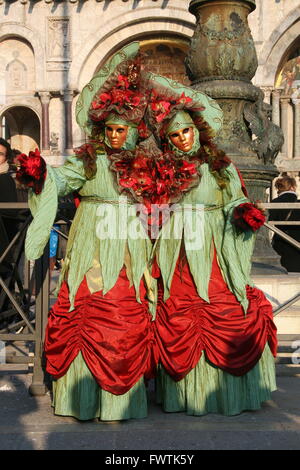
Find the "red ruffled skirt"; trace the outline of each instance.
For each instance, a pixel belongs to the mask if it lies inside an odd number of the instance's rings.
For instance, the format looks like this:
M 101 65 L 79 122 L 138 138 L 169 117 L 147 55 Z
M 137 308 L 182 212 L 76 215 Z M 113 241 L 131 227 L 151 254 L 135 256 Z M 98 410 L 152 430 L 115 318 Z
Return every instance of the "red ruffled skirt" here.
M 159 278 L 159 295 L 156 319 L 153 323 L 149 312 L 145 286 L 141 281 L 140 290 L 142 303 L 137 303 L 134 288 L 129 286 L 125 268 L 121 272 L 116 284 L 104 297 L 101 291 L 91 294 L 85 278 L 79 287 L 75 300 L 75 309 L 69 312 L 70 305 L 68 287 L 65 281 L 61 287 L 57 301 L 51 310 L 46 331 L 45 350 L 47 361 L 46 370 L 55 378 L 60 378 L 66 373 L 71 363 L 81 350 L 85 361 L 100 387 L 116 395 L 124 394 L 143 376 L 149 378 L 154 376 L 156 363 L 161 362 L 168 374 L 176 381 L 181 380 L 198 362 L 203 352 L 211 363 L 229 373 L 238 376 L 246 374 L 259 360 L 267 342 L 275 357 L 277 343 L 271 305 L 262 292 L 257 288 L 247 287 L 247 296 L 249 300 L 249 308 L 246 316 L 236 298 L 229 290 L 222 276 L 215 256 L 213 263 L 209 289 L 210 304 L 199 297 L 187 262 L 180 268 L 178 262 L 173 278 L 170 298 L 164 303 L 162 283 Z
M 206 357 L 212 364 L 233 375 L 240 376 L 245 374 L 252 369 L 259 360 L 268 342 L 272 353 L 275 357 L 277 348 L 276 327 L 273 321 L 272 306 L 260 289 L 247 286 L 247 297 L 249 301 L 249 307 L 246 315 L 236 298 L 229 290 L 223 278 L 215 255 L 213 262 L 211 276 L 209 284 L 209 304 L 199 297 L 187 262 L 180 268 L 178 263 L 173 277 L 170 298 L 164 303 L 162 299 L 163 290 L 161 285 L 155 325 L 156 344 L 158 348 L 160 361 L 169 375 L 176 381 L 181 380 L 189 371 L 195 367 L 204 351 Z
M 140 291 L 142 303 L 137 302 L 134 287 L 130 287 L 124 267 L 115 285 L 104 297 L 101 291 L 91 294 L 84 278 L 77 292 L 75 300 L 75 309 L 69 312 L 70 307 L 68 286 L 65 281 L 61 287 L 57 301 L 50 312 L 45 337 L 46 370 L 55 378 L 61 378 L 66 372 L 80 350 L 87 365 L 101 388 L 116 395 L 124 394 L 143 376 L 149 377 L 153 376 L 157 359 L 154 358 L 154 338 L 153 323 L 149 312 L 145 286 L 141 282 Z

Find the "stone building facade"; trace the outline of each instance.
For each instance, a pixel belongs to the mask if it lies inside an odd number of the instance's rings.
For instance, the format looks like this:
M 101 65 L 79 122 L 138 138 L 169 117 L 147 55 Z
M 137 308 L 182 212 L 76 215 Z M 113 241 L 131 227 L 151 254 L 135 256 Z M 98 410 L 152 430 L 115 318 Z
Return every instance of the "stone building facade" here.
M 139 40 L 153 70 L 188 84 L 185 73 L 184 58 L 195 28 L 195 18 L 188 10 L 189 0 L 30 0 L 0 0 L 0 119 L 2 136 L 10 140 L 13 147 L 18 148 L 26 153 L 38 146 L 50 164 L 59 165 L 72 148 L 82 143 L 85 137 L 76 123 L 74 113 L 77 98 L 80 91 L 104 62 L 122 46 L 134 40 Z M 248 18 L 256 48 L 259 65 L 253 83 L 263 89 L 266 101 L 272 105 L 272 120 L 283 128 L 285 142 L 276 160 L 277 169 L 299 178 L 300 164 L 300 0 L 256 0 L 256 9 Z

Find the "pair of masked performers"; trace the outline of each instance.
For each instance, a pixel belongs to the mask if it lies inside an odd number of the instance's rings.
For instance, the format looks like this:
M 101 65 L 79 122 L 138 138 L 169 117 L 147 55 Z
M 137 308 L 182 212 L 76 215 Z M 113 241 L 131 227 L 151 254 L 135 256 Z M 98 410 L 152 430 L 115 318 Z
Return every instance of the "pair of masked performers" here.
M 275 388 L 276 329 L 272 319 L 272 307 L 261 291 L 254 287 L 249 277 L 255 232 L 264 221 L 263 213 L 250 202 L 237 168 L 214 144 L 212 139 L 222 125 L 222 113 L 217 103 L 206 95 L 168 79 L 142 70 L 138 43 L 132 43 L 115 55 L 82 91 L 77 104 L 77 121 L 89 137 L 89 142 L 81 147 L 59 168 L 48 167 L 37 151 L 20 157 L 19 180 L 31 187 L 30 206 L 34 219 L 27 233 L 26 250 L 28 259 L 37 259 L 44 251 L 56 213 L 58 197 L 78 191 L 80 201 L 70 232 L 64 266 L 61 274 L 57 301 L 50 311 L 45 340 L 46 368 L 53 378 L 53 404 L 56 414 L 81 419 L 119 420 L 147 417 L 146 383 L 155 376 L 157 400 L 167 412 L 183 411 L 191 415 L 202 415 L 210 412 L 233 415 L 245 410 L 259 409 Z

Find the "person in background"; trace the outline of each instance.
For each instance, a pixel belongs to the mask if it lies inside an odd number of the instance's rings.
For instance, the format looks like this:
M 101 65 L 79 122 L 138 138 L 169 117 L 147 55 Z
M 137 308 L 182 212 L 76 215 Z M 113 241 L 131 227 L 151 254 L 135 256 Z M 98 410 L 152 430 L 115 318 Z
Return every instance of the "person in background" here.
M 18 165 L 18 157 L 23 153 L 19 150 L 14 148 L 13 150 L 12 148 L 12 155 L 11 168 L 13 172 L 12 175 L 15 181 L 17 193 L 17 201 L 20 202 L 27 202 L 28 200 L 28 190 L 24 185 L 20 185 L 18 181 L 17 181 L 15 177 Z
M 12 152 L 10 144 L 4 139 L 0 137 L 0 202 L 2 203 L 17 202 L 17 194 L 15 182 L 12 173 L 10 165 L 12 160 Z M 16 232 L 16 224 L 14 218 L 16 212 L 12 209 L 0 209 L 0 217 L 2 221 L 1 240 L 0 253 L 2 253 L 11 239 L 12 239 Z
M 288 272 L 300 272 L 300 250 L 299 250 L 281 237 L 279 235 L 275 234 L 272 241 L 272 245 L 274 249 L 281 257 L 281 265 L 286 268 Z M 300 202 L 297 200 L 296 185 L 296 179 L 287 175 L 277 179 L 275 183 L 275 187 L 279 196 L 271 201 L 273 203 L 291 203 Z M 271 209 L 269 212 L 269 221 L 300 221 L 300 210 L 292 209 Z M 300 225 L 278 225 L 276 227 L 297 241 L 300 241 Z
M 17 202 L 17 192 L 15 182 L 13 176 L 13 172 L 11 168 L 12 156 L 12 152 L 10 144 L 4 139 L 0 137 L 0 203 L 8 203 Z M 18 212 L 14 209 L 8 209 L 0 209 L 0 256 L 2 255 L 18 231 L 19 225 Z M 13 281 L 10 280 L 13 272 L 13 264 L 16 260 L 17 253 L 13 246 L 5 256 L 0 265 L 0 275 L 8 287 L 12 290 L 14 289 Z M 5 311 L 10 305 L 8 297 L 6 297 L 4 301 L 1 301 L 0 310 Z M 2 295 L 2 288 L 0 288 L 0 292 Z
M 12 173 L 11 165 L 13 156 L 11 147 L 9 143 L 4 139 L 0 137 L 0 184 L 1 182 L 0 198 L 1 202 L 14 202 L 16 197 L 15 186 L 13 178 Z

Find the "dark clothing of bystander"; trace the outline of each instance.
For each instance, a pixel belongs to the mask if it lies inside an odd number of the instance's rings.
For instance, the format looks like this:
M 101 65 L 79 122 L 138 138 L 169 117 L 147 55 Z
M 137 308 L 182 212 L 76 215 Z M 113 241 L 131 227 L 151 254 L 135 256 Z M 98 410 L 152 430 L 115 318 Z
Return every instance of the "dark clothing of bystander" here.
M 281 264 L 286 268 L 288 272 L 300 272 L 300 250 L 295 247 L 278 235 L 275 234 L 272 241 L 272 245 L 275 250 L 281 257 Z M 269 221 L 300 221 L 300 209 L 271 209 L 269 212 Z M 276 227 L 300 243 L 300 225 L 278 225 Z M 294 203 L 298 202 L 296 193 L 292 191 L 286 191 L 278 196 L 278 197 L 272 200 L 273 203 Z
M 0 217 L 2 221 L 0 231 L 0 254 L 3 252 L 7 245 L 7 241 L 12 239 L 17 231 L 15 218 L 16 216 L 16 211 L 13 209 L 0 209 Z M 0 174 L 0 202 L 2 203 L 17 202 L 17 192 L 15 182 L 10 172 Z

